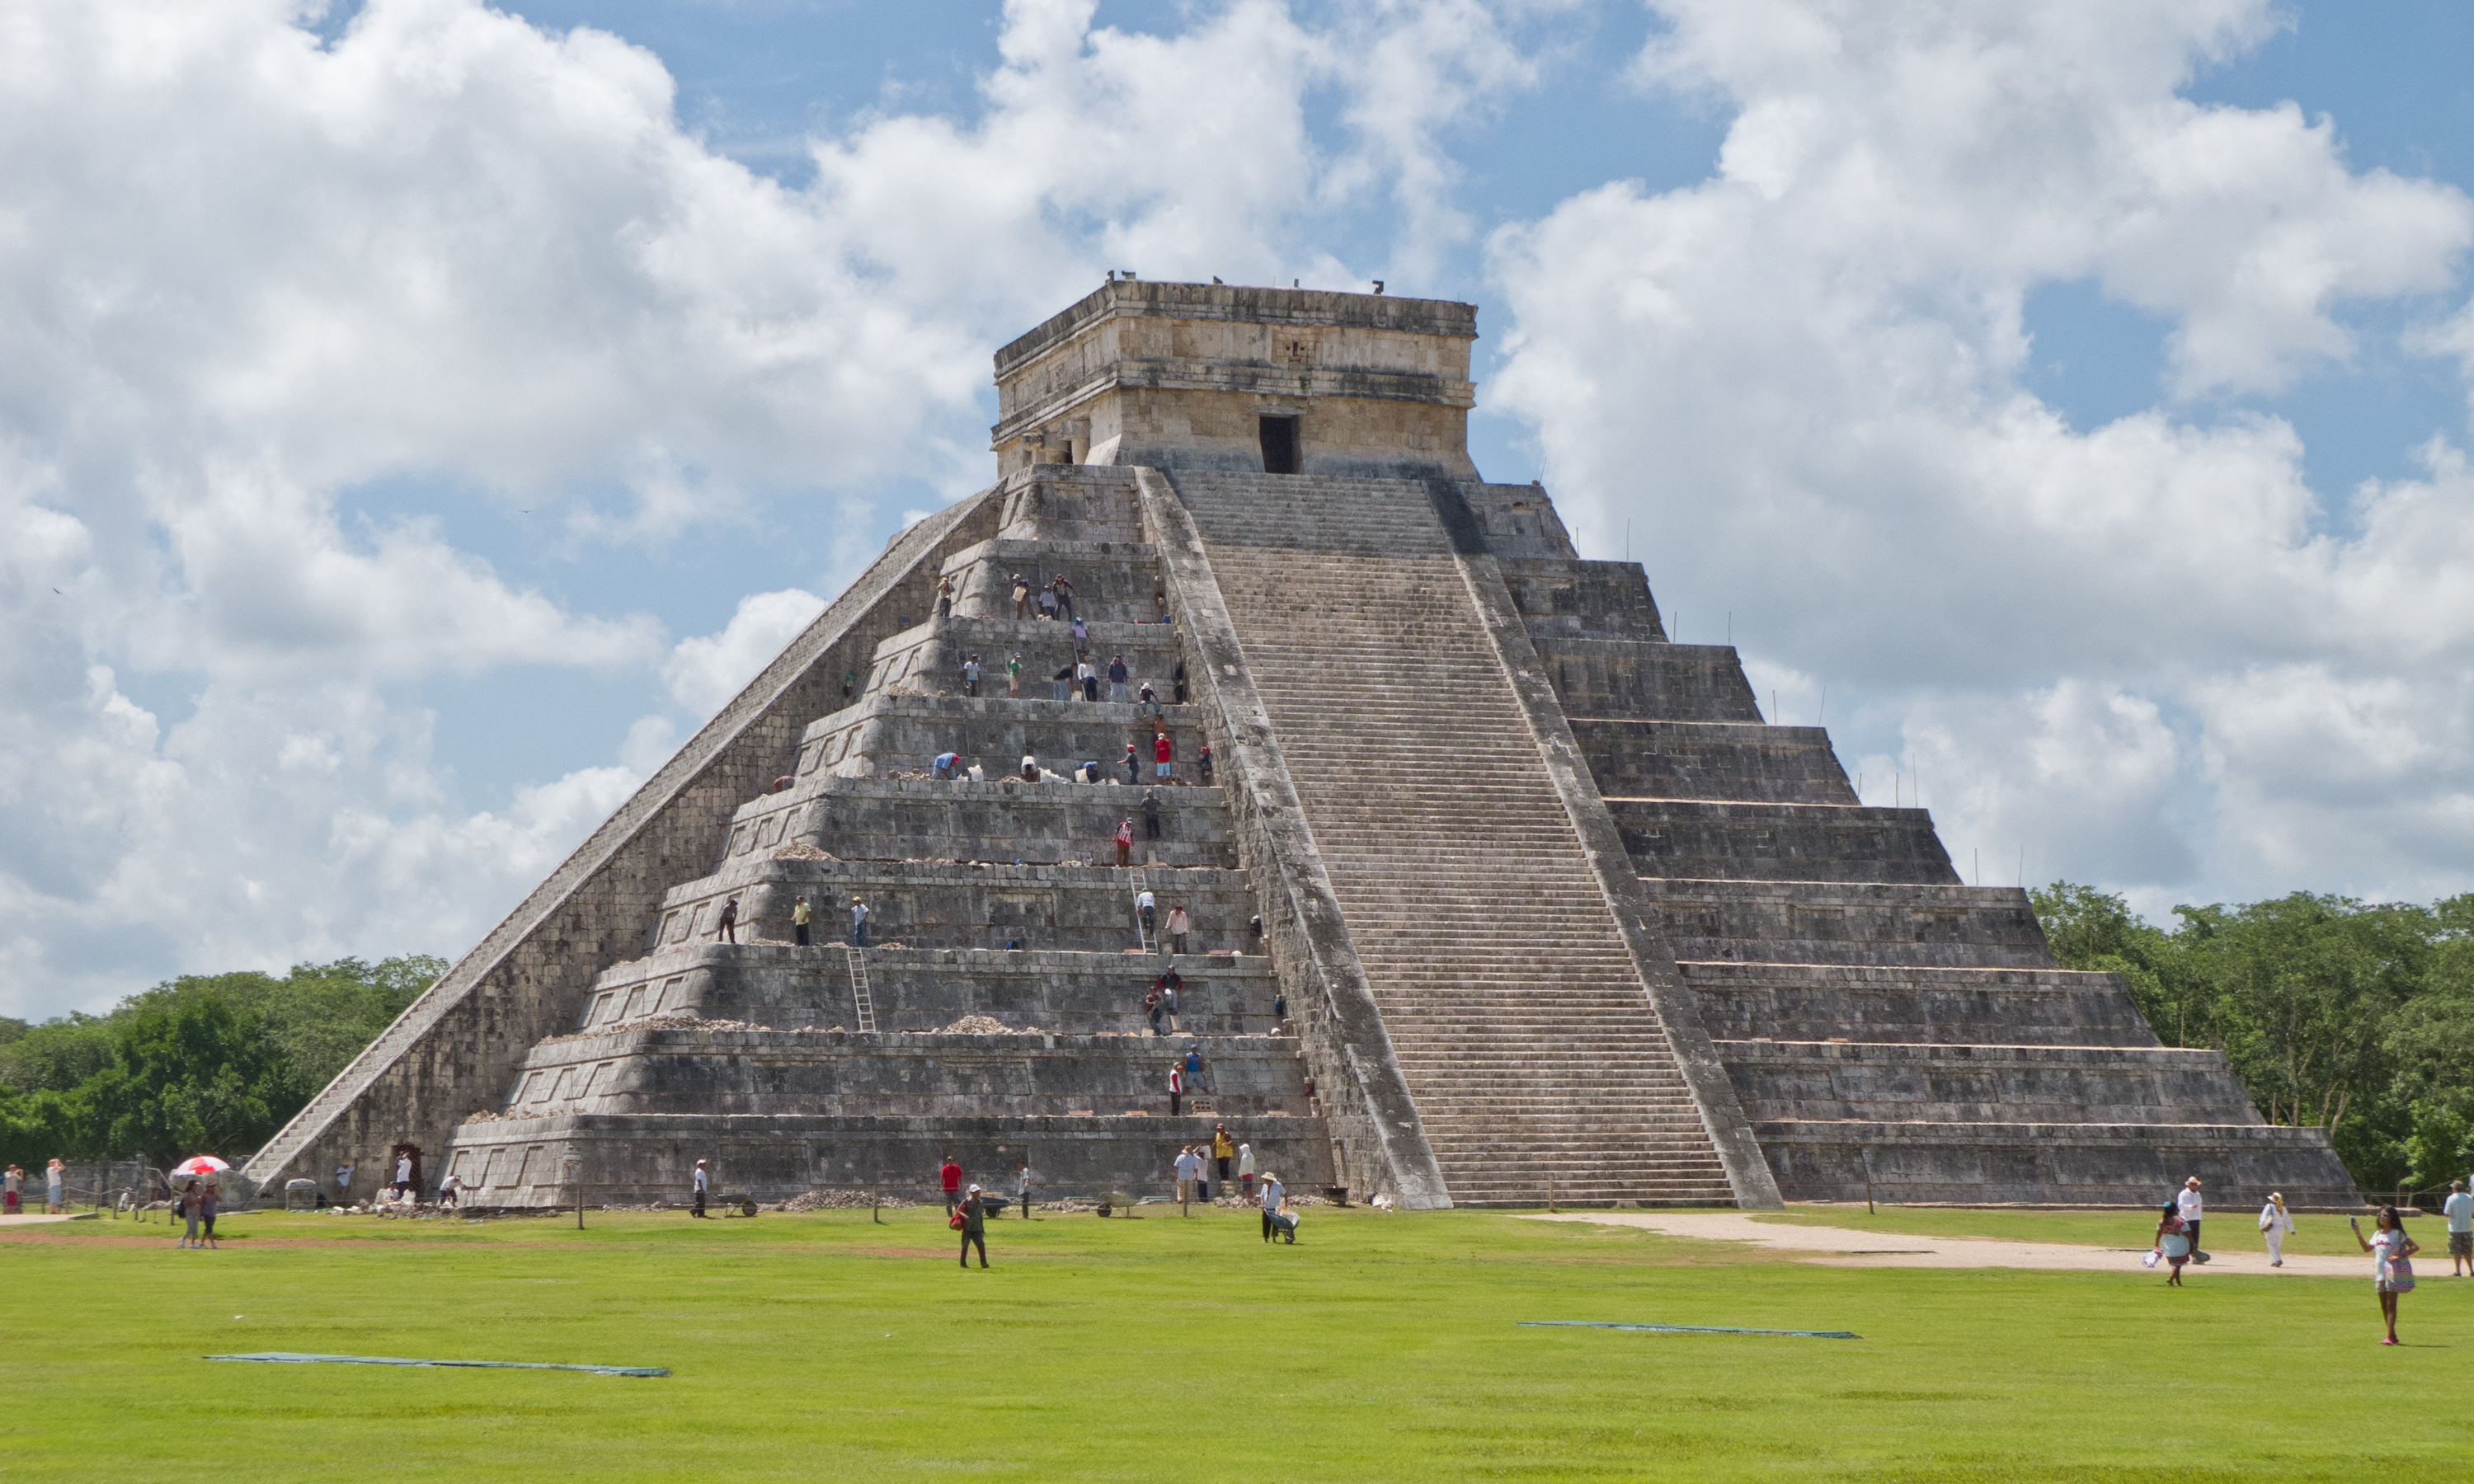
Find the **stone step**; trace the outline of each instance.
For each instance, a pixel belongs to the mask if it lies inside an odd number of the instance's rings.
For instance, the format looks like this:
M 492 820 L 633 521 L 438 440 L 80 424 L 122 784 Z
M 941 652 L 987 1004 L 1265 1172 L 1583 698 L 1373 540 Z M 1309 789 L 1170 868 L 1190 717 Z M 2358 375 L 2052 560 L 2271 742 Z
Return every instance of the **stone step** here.
M 1711 1036 L 1739 1041 L 1758 1036 L 1790 1041 L 1814 1041 L 1841 1035 L 1862 1041 L 1965 1044 L 1991 1037 L 2021 1044 L 2156 1046 L 2158 1040 L 2115 976 L 2050 969 L 1942 968 L 1766 963 L 1683 962 L 1678 966 L 1697 998 L 1704 1023 Z
M 929 851 L 963 861 L 1055 864 L 1114 863 L 1113 834 L 1120 820 L 1131 820 L 1136 837 L 1131 858 L 1136 864 L 1234 868 L 1239 864 L 1225 795 L 1220 788 L 1189 787 L 1142 788 L 1007 779 L 984 783 L 842 777 L 818 772 L 781 793 L 764 796 L 740 808 L 725 849 L 726 859 L 804 844 L 844 860 L 902 860 Z M 1151 836 L 1146 801 L 1157 802 L 1158 838 Z

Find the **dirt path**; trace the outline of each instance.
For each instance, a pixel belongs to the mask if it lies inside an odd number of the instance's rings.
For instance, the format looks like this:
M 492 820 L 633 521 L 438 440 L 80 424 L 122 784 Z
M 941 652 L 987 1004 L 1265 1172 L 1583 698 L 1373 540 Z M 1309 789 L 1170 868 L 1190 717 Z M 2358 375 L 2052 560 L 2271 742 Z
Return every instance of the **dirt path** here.
M 1825 1265 L 1870 1267 L 1961 1268 L 1996 1267 L 2114 1272 L 2147 1276 L 2140 1264 L 2141 1251 L 2119 1251 L 2071 1244 L 1873 1233 L 1842 1228 L 1760 1222 L 1735 1212 L 1596 1211 L 1526 1216 L 1521 1219 L 1634 1227 L 1672 1235 L 1743 1242 L 1774 1250 L 1807 1255 L 1804 1260 Z M 2230 1275 L 2348 1277 L 2369 1282 L 2369 1257 L 2288 1255 L 2282 1268 L 2271 1268 L 2263 1250 L 2212 1251 L 2209 1264 L 2186 1266 L 2186 1278 Z

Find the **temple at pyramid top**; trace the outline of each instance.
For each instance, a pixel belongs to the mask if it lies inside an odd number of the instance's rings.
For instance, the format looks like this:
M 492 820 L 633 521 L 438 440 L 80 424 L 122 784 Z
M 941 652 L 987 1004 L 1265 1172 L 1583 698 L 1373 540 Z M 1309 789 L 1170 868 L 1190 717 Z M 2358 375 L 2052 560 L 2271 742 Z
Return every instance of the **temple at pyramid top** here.
M 994 356 L 1000 414 L 991 435 L 1002 475 L 1041 464 L 1089 464 L 1286 474 L 1472 478 L 1477 474 L 1467 452 L 1467 419 L 1475 392 L 1467 374 L 1476 313 L 1473 304 L 1367 294 L 1117 279 L 1007 345 Z

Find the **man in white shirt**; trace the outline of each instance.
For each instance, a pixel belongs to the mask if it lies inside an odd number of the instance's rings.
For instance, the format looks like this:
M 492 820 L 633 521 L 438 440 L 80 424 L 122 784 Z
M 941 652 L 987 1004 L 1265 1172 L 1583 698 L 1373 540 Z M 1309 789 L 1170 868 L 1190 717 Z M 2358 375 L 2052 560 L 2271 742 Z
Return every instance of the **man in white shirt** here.
M 2178 1214 L 2185 1223 L 2193 1256 L 2196 1256 L 2201 1250 L 2199 1233 L 2202 1210 L 2201 1183 L 2197 1176 L 2187 1178 L 2184 1188 L 2174 1197 Z
M 707 1217 L 706 1204 L 709 1186 L 709 1178 L 706 1160 L 700 1159 L 696 1161 L 692 1179 L 693 1203 L 691 1216 L 699 1218 Z
M 1181 1149 L 1174 1163 L 1178 1200 L 1182 1216 L 1190 1217 L 1190 1205 L 1193 1195 L 1194 1184 L 1200 1173 L 1201 1161 L 1190 1145 Z
M 412 1187 L 413 1180 L 412 1162 L 408 1155 L 399 1157 L 396 1169 L 395 1188 L 399 1196 Z
M 2452 1260 L 2452 1276 L 2474 1276 L 2474 1195 L 2467 1192 L 2464 1180 L 2451 1181 L 2449 1194 L 2443 1204 L 2449 1251 Z

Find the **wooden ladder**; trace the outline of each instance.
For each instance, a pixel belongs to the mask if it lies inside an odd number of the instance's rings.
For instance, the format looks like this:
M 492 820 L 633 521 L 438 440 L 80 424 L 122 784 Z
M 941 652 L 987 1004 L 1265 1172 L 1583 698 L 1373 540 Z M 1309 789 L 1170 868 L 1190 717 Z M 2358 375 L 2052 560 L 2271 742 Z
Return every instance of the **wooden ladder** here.
M 1135 868 L 1129 872 L 1129 900 L 1137 931 L 1139 945 L 1145 952 L 1156 954 L 1157 950 L 1156 930 L 1147 931 L 1143 923 L 1140 903 L 1140 896 L 1147 888 L 1145 869 Z M 1153 915 L 1156 920 L 1157 911 L 1155 902 Z
M 863 1033 L 875 1033 L 877 1029 L 876 1016 L 862 952 L 854 945 L 844 945 L 843 948 L 850 976 L 859 1030 Z

